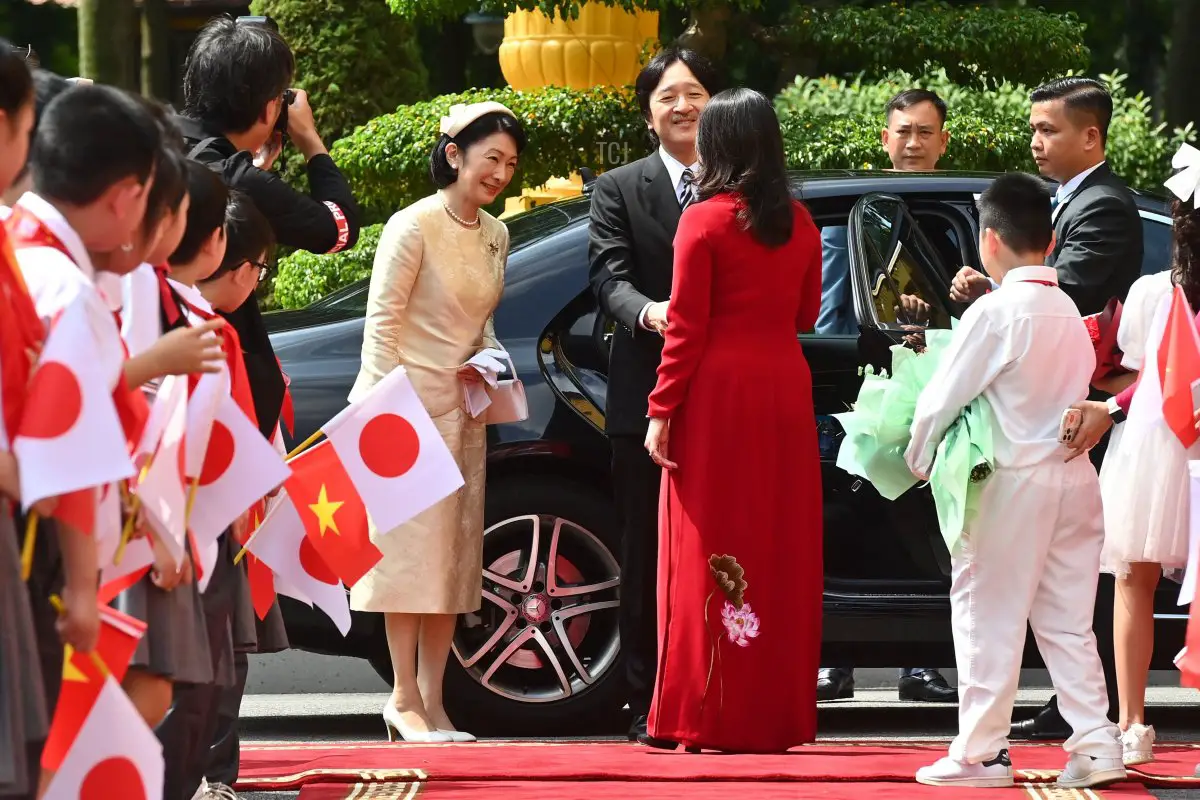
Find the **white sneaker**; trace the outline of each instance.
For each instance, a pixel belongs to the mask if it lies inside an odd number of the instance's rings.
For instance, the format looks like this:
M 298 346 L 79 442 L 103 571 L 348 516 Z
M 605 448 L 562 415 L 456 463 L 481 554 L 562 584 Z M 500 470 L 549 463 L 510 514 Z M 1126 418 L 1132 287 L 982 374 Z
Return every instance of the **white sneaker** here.
M 1155 731 L 1153 727 L 1140 724 L 1132 724 L 1121 736 L 1123 751 L 1123 761 L 1126 766 L 1133 766 L 1148 763 L 1154 761 L 1153 748 L 1155 737 Z
M 1004 749 L 993 759 L 984 763 L 969 764 L 947 757 L 941 759 L 934 764 L 920 769 L 916 775 L 917 782 L 925 785 L 936 786 L 951 786 L 981 788 L 1008 788 L 1014 785 L 1012 768 L 1008 750 Z
M 227 785 L 220 783 L 207 784 L 207 790 L 203 800 L 239 800 L 238 795 Z
M 1057 787 L 1069 789 L 1102 787 L 1125 780 L 1128 774 L 1121 758 L 1096 758 L 1077 753 L 1070 756 L 1065 768 L 1057 780 Z
M 204 800 L 207 795 L 209 788 L 206 778 L 202 778 L 201 783 L 191 800 Z

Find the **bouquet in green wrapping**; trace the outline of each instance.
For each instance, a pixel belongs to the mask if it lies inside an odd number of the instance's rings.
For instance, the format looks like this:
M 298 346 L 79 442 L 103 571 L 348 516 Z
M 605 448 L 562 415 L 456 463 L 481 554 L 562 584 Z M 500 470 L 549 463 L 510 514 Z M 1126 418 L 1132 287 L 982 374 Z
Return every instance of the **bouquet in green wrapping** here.
M 911 472 L 904 457 L 909 441 L 917 400 L 934 375 L 953 333 L 948 330 L 925 331 L 925 351 L 919 354 L 901 345 L 892 346 L 892 374 L 877 374 L 869 366 L 864 372 L 864 382 L 851 411 L 835 415 L 846 432 L 836 462 L 839 468 L 869 481 L 885 499 L 894 500 L 919 482 Z M 979 490 L 994 469 L 993 440 L 994 415 L 985 398 L 979 396 L 963 411 L 939 444 L 929 484 L 935 500 L 941 533 L 952 553 L 977 508 Z

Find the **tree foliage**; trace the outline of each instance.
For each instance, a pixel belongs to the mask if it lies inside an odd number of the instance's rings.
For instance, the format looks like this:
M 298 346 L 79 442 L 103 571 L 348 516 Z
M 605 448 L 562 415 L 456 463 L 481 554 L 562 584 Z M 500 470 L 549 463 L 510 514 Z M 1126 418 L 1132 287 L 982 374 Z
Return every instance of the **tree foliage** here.
M 539 10 L 552 19 L 558 16 L 568 19 L 577 19 L 582 0 L 397 0 L 387 0 L 392 10 L 403 18 L 424 23 L 447 19 L 459 18 L 469 13 L 482 11 L 488 13 L 507 14 L 517 10 Z M 599 1 L 608 6 L 616 6 L 631 12 L 637 10 L 657 10 L 662 11 L 683 9 L 701 6 L 726 6 L 745 11 L 751 11 L 760 7 L 762 0 L 701 0 L 697 3 L 686 0 L 592 0 Z
M 328 146 L 364 122 L 428 94 L 428 77 L 412 26 L 389 11 L 382 1 L 360 2 L 353 0 L 252 0 L 251 13 L 273 17 L 295 54 L 297 66 L 294 87 L 308 91 L 318 130 Z M 300 180 L 304 175 L 302 157 L 292 154 L 286 171 L 290 180 Z
M 978 6 L 966 8 L 938 0 L 921 0 L 912 4 L 891 3 L 880 6 L 839 5 L 828 9 L 797 5 L 782 25 L 769 29 L 759 38 L 781 56 L 796 54 L 817 65 L 822 74 L 851 75 L 862 73 L 874 78 L 898 69 L 919 73 L 930 68 L 943 68 L 956 83 L 978 85 L 990 76 L 1033 85 L 1069 72 L 1087 70 L 1090 55 L 1084 41 L 1084 27 L 1075 14 L 1051 14 L 1037 9 Z

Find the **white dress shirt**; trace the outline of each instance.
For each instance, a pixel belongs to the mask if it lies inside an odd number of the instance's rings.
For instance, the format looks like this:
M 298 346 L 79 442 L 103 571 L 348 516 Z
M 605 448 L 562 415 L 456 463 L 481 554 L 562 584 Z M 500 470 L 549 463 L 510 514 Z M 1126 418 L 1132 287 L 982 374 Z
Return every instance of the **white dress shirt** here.
M 1057 436 L 1065 409 L 1087 397 L 1096 361 L 1090 337 L 1074 303 L 1058 286 L 1056 270 L 1042 266 L 1024 266 L 1008 272 L 999 289 L 977 300 L 964 313 L 938 369 L 918 400 L 906 460 L 915 474 L 927 479 L 932 469 L 936 451 L 947 430 L 970 403 L 982 394 L 995 414 L 994 453 L 997 469 L 1026 467 L 1065 457 Z
M 671 179 L 676 198 L 681 201 L 685 189 L 694 193 L 695 189 L 693 185 L 686 184 L 683 179 L 685 171 L 690 170 L 694 177 L 700 168 L 698 161 L 689 166 L 686 166 L 669 154 L 665 148 L 660 145 L 658 153 L 664 164 Z M 643 329 L 651 330 L 646 321 L 646 314 L 649 307 L 655 303 L 651 302 L 643 306 L 638 318 L 639 324 Z
M 1059 211 L 1070 197 L 1077 191 L 1084 180 L 1106 162 L 1102 161 L 1094 166 L 1085 170 L 1058 187 L 1055 196 L 1055 203 L 1052 216 L 1056 221 Z

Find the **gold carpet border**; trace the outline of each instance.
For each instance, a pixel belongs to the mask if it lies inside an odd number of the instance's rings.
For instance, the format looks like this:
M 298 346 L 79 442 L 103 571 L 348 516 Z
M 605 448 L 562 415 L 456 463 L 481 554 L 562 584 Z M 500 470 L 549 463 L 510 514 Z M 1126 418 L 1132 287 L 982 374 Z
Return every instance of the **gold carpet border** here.
M 428 781 L 429 775 L 420 769 L 394 769 L 372 770 L 344 769 L 327 769 L 315 768 L 287 775 L 249 779 L 244 782 L 259 786 L 274 786 L 302 784 L 306 782 L 320 782 L 311 780 L 325 778 L 333 782 L 343 782 L 353 777 L 366 781 L 392 781 L 403 779 L 419 782 Z

